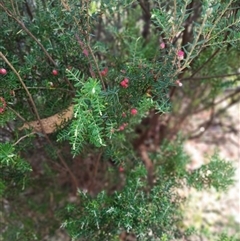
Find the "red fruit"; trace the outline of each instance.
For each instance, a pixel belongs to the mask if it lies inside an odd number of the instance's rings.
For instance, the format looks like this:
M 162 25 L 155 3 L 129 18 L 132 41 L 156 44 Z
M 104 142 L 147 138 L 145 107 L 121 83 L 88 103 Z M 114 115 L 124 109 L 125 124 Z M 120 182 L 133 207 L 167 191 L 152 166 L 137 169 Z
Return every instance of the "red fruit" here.
M 129 80 L 126 78 L 124 78 L 124 80 L 120 82 L 120 85 L 124 88 L 128 88 L 128 86 Z
M 58 75 L 58 72 L 55 68 L 52 72 L 53 75 L 56 76 Z
M 137 114 L 138 113 L 137 109 L 133 108 L 134 109 L 131 109 L 130 113 L 131 111 L 131 115 L 133 115 L 133 116 Z
M 123 81 L 127 84 L 129 83 L 129 79 L 125 78 L 124 79 Z
M 124 88 L 128 88 L 128 84 L 123 81 L 119 84 Z
M 108 72 L 108 68 L 103 69 L 100 73 L 101 75 L 101 76 L 105 77 L 106 76 Z
M 184 58 L 184 52 L 181 50 L 180 49 L 177 53 L 178 58 L 179 60 L 183 60 Z
M 118 129 L 119 131 L 123 131 L 125 128 L 124 124 L 123 126 L 122 124 Z
M 124 169 L 121 165 L 119 168 L 119 172 L 124 172 Z
M 0 69 L 0 74 L 4 75 L 7 74 L 7 70 L 3 68 Z

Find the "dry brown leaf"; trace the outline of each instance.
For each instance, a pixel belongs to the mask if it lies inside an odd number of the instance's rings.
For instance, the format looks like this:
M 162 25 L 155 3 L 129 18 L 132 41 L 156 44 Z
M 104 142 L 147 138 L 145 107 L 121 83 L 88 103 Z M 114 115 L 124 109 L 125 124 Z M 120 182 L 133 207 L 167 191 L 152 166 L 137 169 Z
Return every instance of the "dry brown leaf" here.
M 62 125 L 73 118 L 73 105 L 70 105 L 68 108 L 52 116 L 45 118 L 41 119 L 41 122 L 45 133 L 48 134 L 52 133 L 56 131 L 58 127 Z M 19 128 L 19 130 L 28 129 L 32 128 L 34 131 L 39 132 L 43 132 L 40 125 L 39 121 L 33 121 L 29 122 L 25 122 L 23 126 Z

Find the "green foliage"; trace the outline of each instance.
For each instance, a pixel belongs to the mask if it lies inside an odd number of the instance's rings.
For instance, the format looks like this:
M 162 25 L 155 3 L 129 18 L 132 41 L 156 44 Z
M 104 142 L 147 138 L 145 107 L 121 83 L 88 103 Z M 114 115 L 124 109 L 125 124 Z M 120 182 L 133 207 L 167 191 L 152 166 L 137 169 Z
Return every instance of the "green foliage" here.
M 164 183 L 159 181 L 157 185 L 148 193 L 145 188 L 147 188 L 145 179 L 146 171 L 144 167 L 141 165 L 128 173 L 126 183 L 122 191 L 117 191 L 108 196 L 104 190 L 94 198 L 85 192 L 79 190 L 79 194 L 81 202 L 80 206 L 68 205 L 64 214 L 67 218 L 61 226 L 66 228 L 74 239 L 83 238 L 94 240 L 111 240 L 119 234 L 121 230 L 125 230 L 128 232 L 132 232 L 141 240 L 155 240 L 156 237 L 164 237 L 170 240 L 175 230 L 174 224 L 178 218 L 175 215 L 178 204 L 172 201 L 173 196 L 170 191 L 174 184 L 174 180 L 167 180 Z M 109 234 L 108 230 L 112 230 Z
M 219 241 L 236 241 L 239 239 L 235 238 L 235 236 L 230 236 L 225 233 L 222 233 L 219 238 L 219 239 L 216 240 Z
M 13 185 L 17 186 L 16 185 L 22 189 L 24 189 L 25 184 L 25 180 L 31 170 L 29 163 L 22 159 L 19 155 L 15 154 L 15 149 L 11 143 L 0 143 L 0 173 L 2 174 L 0 177 L 0 195 L 2 196 L 4 192 L 4 190 L 9 188 Z
M 138 165 L 133 169 L 126 172 L 126 182 L 122 190 L 109 194 L 104 191 L 100 192 L 96 197 L 93 197 L 85 191 L 79 190 L 80 204 L 68 204 L 59 214 L 63 221 L 62 227 L 67 229 L 74 241 L 83 238 L 86 240 L 113 240 L 120 232 L 125 230 L 129 233 L 133 233 L 141 240 L 156 240 L 157 237 L 162 237 L 162 240 L 172 240 L 177 237 L 188 236 L 195 232 L 193 227 L 182 234 L 178 229 L 178 223 L 181 218 L 181 214 L 179 210 L 179 205 L 183 202 L 177 192 L 177 188 L 184 187 L 184 180 L 187 180 L 190 186 L 200 188 L 204 188 L 207 182 L 207 187 L 213 186 L 218 190 L 224 190 L 232 184 L 233 168 L 231 164 L 220 159 L 215 155 L 212 157 L 207 169 L 213 171 L 215 175 L 207 175 L 207 181 L 196 177 L 197 173 L 201 173 L 201 178 L 207 166 L 201 167 L 192 173 L 186 172 L 186 165 L 188 158 L 183 150 L 182 143 L 180 141 L 173 143 L 165 143 L 162 147 L 163 157 L 168 159 L 163 164 L 161 159 L 159 164 L 156 168 L 155 175 L 156 177 L 154 187 L 149 190 L 146 180 L 146 171 L 143 165 Z M 229 176 L 222 178 L 223 173 Z M 213 169 L 217 166 L 221 168 Z
M 215 154 L 210 158 L 210 162 L 207 164 L 202 165 L 199 169 L 193 171 L 193 172 L 188 180 L 188 183 L 192 185 L 199 190 L 206 188 L 214 187 L 216 190 L 221 191 L 225 191 L 230 185 L 234 183 L 234 179 L 233 178 L 235 170 L 231 162 L 228 162 L 222 159 L 217 155 L 219 154 Z
M 175 143 L 170 143 L 166 141 L 163 144 L 160 149 L 160 151 L 155 158 L 157 158 L 157 164 L 162 166 L 163 165 L 164 165 L 164 169 L 167 174 L 168 172 L 168 175 L 173 176 L 176 178 L 183 178 L 186 174 L 186 165 L 189 163 L 190 159 L 189 157 L 184 150 L 184 146 L 182 145 L 182 141 L 179 137 L 179 139 L 174 142 Z
M 13 112 L 9 111 L 5 111 L 4 115 L 0 115 L 0 127 L 4 127 L 8 122 L 14 120 L 16 118 Z
M 84 143 L 89 143 L 97 147 L 105 146 L 103 138 L 102 127 L 104 118 L 102 118 L 105 109 L 103 96 L 102 98 L 101 93 L 101 87 L 98 81 L 94 79 L 90 78 L 84 83 L 78 80 L 74 74 L 70 71 L 68 71 L 70 81 L 72 76 L 75 78 L 76 84 L 75 83 L 76 91 L 76 96 L 73 101 L 75 102 L 74 109 L 74 119 L 71 124 L 69 130 L 65 130 L 62 134 L 63 137 L 69 141 L 72 146 L 73 153 L 74 155 L 78 154 L 82 149 Z

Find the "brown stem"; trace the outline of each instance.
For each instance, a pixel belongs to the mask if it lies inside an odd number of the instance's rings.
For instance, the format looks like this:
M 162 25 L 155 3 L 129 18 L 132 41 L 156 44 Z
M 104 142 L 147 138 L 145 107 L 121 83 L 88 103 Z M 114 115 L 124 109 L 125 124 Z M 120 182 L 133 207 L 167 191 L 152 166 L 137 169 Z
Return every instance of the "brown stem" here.
M 151 17 L 150 6 L 149 1 L 145 1 L 145 3 L 142 2 L 142 0 L 138 0 L 139 4 L 141 7 L 143 12 L 143 16 L 142 17 L 144 21 L 144 25 L 142 33 L 143 38 L 146 39 L 147 39 L 148 36 L 150 32 Z
M 153 185 L 153 164 L 151 160 L 148 155 L 147 150 L 145 145 L 144 144 L 139 147 L 139 149 L 140 155 L 146 167 L 148 174 L 148 182 L 151 188 Z
M 90 185 L 89 186 L 88 191 L 92 191 L 93 186 L 95 181 L 96 176 L 99 164 L 102 154 L 102 152 L 100 152 L 97 157 L 97 159 L 94 169 L 93 175 L 91 179 Z

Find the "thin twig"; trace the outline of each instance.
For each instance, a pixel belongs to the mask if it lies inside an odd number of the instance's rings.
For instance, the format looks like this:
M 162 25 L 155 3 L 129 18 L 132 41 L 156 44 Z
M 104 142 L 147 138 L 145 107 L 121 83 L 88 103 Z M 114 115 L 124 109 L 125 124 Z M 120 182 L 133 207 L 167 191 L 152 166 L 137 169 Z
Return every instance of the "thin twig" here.
M 101 81 L 103 89 L 104 89 L 105 92 L 106 90 L 106 88 L 101 74 L 100 73 L 99 66 L 98 66 L 96 58 L 89 44 L 87 44 L 87 46 L 92 56 L 94 62 L 97 69 L 97 71 Z
M 204 76 L 192 78 L 192 76 L 193 76 L 197 73 L 195 72 L 194 74 L 189 77 L 183 78 L 180 80 L 199 80 L 206 79 L 221 78 L 235 76 L 240 75 L 240 73 L 229 74 L 223 75 L 208 76 Z
M 12 108 L 9 106 L 6 107 L 11 110 L 13 112 L 14 112 L 15 115 L 24 122 L 26 121 L 25 118 L 24 118 L 17 112 Z
M 222 17 L 227 10 L 229 6 L 233 3 L 233 0 L 230 0 L 230 1 L 226 7 L 221 13 L 220 15 L 219 13 L 219 16 L 212 26 L 211 30 L 209 31 L 206 37 L 206 39 L 210 39 L 211 34 L 214 29 L 215 29 L 217 24 L 222 18 Z
M 30 133 L 25 135 L 19 138 L 16 142 L 12 144 L 14 146 L 18 144 L 19 142 L 27 137 L 32 135 L 36 133 L 37 132 L 32 132 Z
M 205 24 L 207 20 L 208 15 L 207 14 L 205 15 L 200 28 L 198 34 L 194 39 L 194 41 L 192 45 L 191 49 L 188 54 L 183 65 L 183 66 L 178 69 L 176 74 L 174 75 L 176 75 L 181 72 L 181 71 L 187 67 L 188 64 L 189 66 L 192 61 L 190 58 L 193 56 L 191 56 L 196 47 L 198 43 L 198 41 L 200 37 L 205 26 Z M 201 52 L 201 48 L 198 52 L 199 53 Z
M 215 106 L 218 105 L 224 101 L 230 98 L 235 96 L 236 95 L 240 92 L 240 89 L 237 89 L 236 91 L 225 97 L 221 99 L 214 103 L 212 103 L 208 105 L 203 107 L 204 108 L 199 109 L 194 112 L 192 112 L 192 114 L 196 114 L 203 111 L 207 109 L 213 105 Z
M 75 93 L 75 92 L 74 90 L 70 90 L 62 88 L 58 88 L 52 87 L 53 88 L 45 87 L 28 87 L 27 85 L 27 89 L 40 89 L 47 90 L 56 91 L 54 90 L 66 92 Z M 13 89 L 13 91 L 23 90 L 21 89 L 23 88 L 15 88 L 17 89 Z
M 97 157 L 97 160 L 95 165 L 94 172 L 92 176 L 90 184 L 88 190 L 91 191 L 92 191 L 92 188 L 94 184 L 98 168 L 99 164 L 102 154 L 102 152 L 100 152 Z
M 0 7 L 4 9 L 4 10 L 8 15 L 10 17 L 14 19 L 25 31 L 29 36 L 33 38 L 43 51 L 55 67 L 57 67 L 57 64 L 56 63 L 52 58 L 44 47 L 39 41 L 26 27 L 18 18 L 14 17 L 12 13 L 7 9 L 4 7 L 2 3 L 0 3 Z

